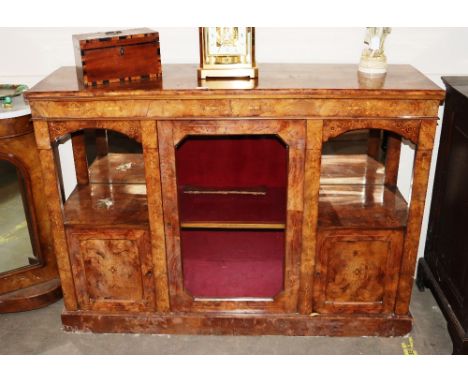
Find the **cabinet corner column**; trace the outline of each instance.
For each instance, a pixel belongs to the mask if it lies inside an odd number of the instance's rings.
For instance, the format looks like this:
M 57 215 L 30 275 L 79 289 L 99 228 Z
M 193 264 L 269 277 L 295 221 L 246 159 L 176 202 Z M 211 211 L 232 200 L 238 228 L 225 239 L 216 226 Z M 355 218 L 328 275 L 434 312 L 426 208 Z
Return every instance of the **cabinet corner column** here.
M 168 312 L 170 308 L 167 269 L 164 226 L 161 185 L 161 177 L 160 173 L 157 131 L 157 121 L 141 121 L 143 150 L 147 191 L 147 198 L 151 237 L 151 244 L 156 293 L 156 309 L 161 312 Z
M 407 315 L 409 311 L 409 305 L 413 286 L 415 265 L 417 258 L 421 228 L 426 196 L 432 154 L 432 150 L 437 120 L 426 120 L 421 122 L 418 141 L 415 156 L 412 188 L 403 254 L 395 309 L 395 313 L 399 315 Z
M 85 185 L 89 183 L 89 175 L 87 158 L 86 153 L 86 148 L 84 131 L 80 130 L 71 134 L 73 154 L 75 166 L 77 181 L 78 185 Z
M 78 308 L 71 268 L 67 241 L 64 226 L 62 210 L 62 203 L 58 172 L 50 139 L 48 122 L 44 121 L 34 121 L 34 130 L 44 182 L 44 193 L 50 217 L 53 242 L 61 283 L 64 299 L 65 308 L 69 311 L 77 310 Z
M 303 240 L 301 260 L 300 281 L 300 286 L 298 304 L 298 309 L 301 314 L 308 314 L 312 313 L 313 307 L 313 275 L 315 263 L 317 235 L 318 207 L 322 148 L 322 138 L 323 120 L 307 120 L 306 133 L 306 148 L 305 161 L 304 194 L 303 232 L 302 234 Z

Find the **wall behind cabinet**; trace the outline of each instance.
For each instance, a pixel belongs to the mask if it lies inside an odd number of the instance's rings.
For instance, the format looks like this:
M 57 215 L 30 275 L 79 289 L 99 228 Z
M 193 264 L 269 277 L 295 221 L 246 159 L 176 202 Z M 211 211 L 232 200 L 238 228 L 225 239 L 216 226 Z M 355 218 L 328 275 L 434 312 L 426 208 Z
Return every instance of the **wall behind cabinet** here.
M 74 54 L 71 39 L 71 34 L 122 29 L 127 27 L 111 28 L 107 27 L 83 28 L 0 28 L 1 51 L 0 56 L 0 83 L 22 83 L 32 86 L 55 69 L 64 65 L 74 65 Z M 364 28 L 256 28 L 256 58 L 259 63 L 273 62 L 358 63 L 362 48 L 362 42 L 365 32 Z M 397 63 L 411 64 L 425 74 L 440 86 L 443 86 L 439 78 L 443 75 L 468 75 L 468 28 L 393 28 L 392 34 L 388 37 L 386 50 L 389 63 Z M 166 63 L 197 63 L 199 58 L 197 28 L 167 28 L 149 27 L 160 32 L 162 61 Z M 413 151 L 410 145 L 404 145 L 401 154 L 401 170 L 399 175 L 398 184 L 403 195 L 408 199 L 411 183 L 411 171 L 413 159 Z M 71 192 L 76 182 L 70 145 L 67 143 L 61 150 L 66 188 L 67 193 Z M 428 195 L 420 242 L 419 257 L 423 255 L 427 227 L 429 207 L 432 193 L 432 185 L 435 167 L 433 161 L 430 175 Z M 432 159 L 436 158 L 440 129 L 439 125 Z M 443 106 L 439 113 L 442 118 Z

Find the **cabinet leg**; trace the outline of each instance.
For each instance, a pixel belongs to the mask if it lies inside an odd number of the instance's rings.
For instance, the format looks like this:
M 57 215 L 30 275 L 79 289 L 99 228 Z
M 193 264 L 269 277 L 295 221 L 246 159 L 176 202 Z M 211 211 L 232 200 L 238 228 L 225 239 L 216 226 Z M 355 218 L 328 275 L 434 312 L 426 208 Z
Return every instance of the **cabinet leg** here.
M 424 292 L 425 288 L 428 286 L 427 281 L 427 280 L 424 268 L 424 264 L 422 263 L 423 259 L 420 259 L 418 263 L 416 278 L 416 285 L 418 289 L 420 292 Z
M 465 339 L 465 340 L 457 344 L 455 342 L 453 345 L 453 350 L 452 355 L 468 355 L 468 339 Z

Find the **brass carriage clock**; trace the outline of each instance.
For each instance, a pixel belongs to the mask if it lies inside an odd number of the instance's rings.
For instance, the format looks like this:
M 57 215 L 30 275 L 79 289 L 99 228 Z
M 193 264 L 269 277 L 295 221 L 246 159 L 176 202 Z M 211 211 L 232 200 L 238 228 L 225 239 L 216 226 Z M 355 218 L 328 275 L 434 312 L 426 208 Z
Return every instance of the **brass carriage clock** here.
M 255 63 L 254 48 L 254 27 L 200 27 L 200 67 L 198 70 L 199 79 L 227 77 L 257 78 L 258 70 Z

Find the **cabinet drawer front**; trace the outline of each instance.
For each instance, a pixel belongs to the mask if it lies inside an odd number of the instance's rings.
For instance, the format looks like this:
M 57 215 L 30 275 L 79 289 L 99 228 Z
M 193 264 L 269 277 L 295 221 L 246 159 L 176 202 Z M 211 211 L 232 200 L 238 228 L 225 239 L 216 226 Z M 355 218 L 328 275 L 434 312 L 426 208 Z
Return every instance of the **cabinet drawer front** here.
M 154 310 L 154 283 L 148 232 L 144 230 L 82 230 L 68 229 L 67 234 L 69 243 L 71 260 L 78 301 L 81 309 L 88 310 L 115 311 L 137 311 Z
M 362 231 L 358 233 L 342 230 L 333 231 L 319 231 L 318 244 L 318 251 L 316 301 L 316 310 L 321 313 L 333 313 L 337 312 L 350 313 L 360 312 L 369 313 L 376 313 L 391 312 L 394 306 L 403 240 L 403 231 Z

